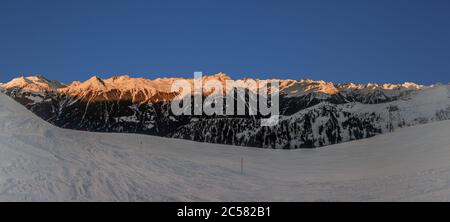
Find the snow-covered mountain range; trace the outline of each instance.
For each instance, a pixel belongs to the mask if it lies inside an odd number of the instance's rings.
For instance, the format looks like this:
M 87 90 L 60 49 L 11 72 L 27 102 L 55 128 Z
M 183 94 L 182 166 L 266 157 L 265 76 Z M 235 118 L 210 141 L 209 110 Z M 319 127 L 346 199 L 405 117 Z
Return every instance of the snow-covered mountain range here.
M 48 80 L 40 75 L 29 77 L 20 77 L 0 85 L 1 90 L 48 122 L 60 127 L 72 129 L 103 132 L 118 132 L 137 133 L 187 139 L 196 141 L 243 146 L 292 149 L 317 147 L 370 137 L 402 127 L 442 120 L 450 119 L 450 85 L 441 85 L 424 86 L 412 83 L 396 84 L 336 84 L 324 81 L 302 80 L 280 80 L 280 124 L 270 127 L 261 127 L 259 118 L 252 116 L 174 116 L 170 111 L 170 101 L 178 94 L 171 91 L 171 84 L 178 78 L 160 78 L 152 80 L 119 76 L 103 79 L 95 76 L 83 82 L 74 82 L 67 84 Z M 213 79 L 222 82 L 231 79 L 225 73 L 209 76 L 204 76 L 205 80 Z M 193 79 L 185 79 L 189 84 L 193 84 Z M 245 82 L 250 79 L 241 79 Z
M 62 129 L 44 121 L 7 96 L 0 93 L 0 201 L 449 201 L 450 195 L 450 121 L 443 121 L 400 129 L 394 132 L 367 139 L 334 145 L 324 148 L 312 150 L 277 150 L 259 149 L 203 143 L 135 134 L 99 133 Z M 243 172 L 241 173 L 241 160 L 243 160 Z

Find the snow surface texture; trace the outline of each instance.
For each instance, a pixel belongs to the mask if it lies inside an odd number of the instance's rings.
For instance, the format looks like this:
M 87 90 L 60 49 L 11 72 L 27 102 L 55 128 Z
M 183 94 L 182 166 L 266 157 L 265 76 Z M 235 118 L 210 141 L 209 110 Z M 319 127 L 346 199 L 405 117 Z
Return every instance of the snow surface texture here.
M 0 201 L 429 201 L 449 201 L 450 194 L 450 121 L 444 121 L 401 129 L 396 132 L 362 140 L 311 150 L 267 150 L 208 144 L 142 135 L 93 133 L 60 129 L 42 120 L 7 96 L 0 93 Z M 244 173 L 240 172 L 240 159 L 244 158 Z

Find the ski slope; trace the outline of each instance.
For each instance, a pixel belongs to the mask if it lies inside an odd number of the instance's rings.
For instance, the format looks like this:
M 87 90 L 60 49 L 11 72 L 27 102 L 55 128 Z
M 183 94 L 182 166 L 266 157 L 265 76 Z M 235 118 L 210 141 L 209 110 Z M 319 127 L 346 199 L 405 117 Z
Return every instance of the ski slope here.
M 430 201 L 449 201 L 450 194 L 450 120 L 401 129 L 395 132 L 367 139 L 310 150 L 269 150 L 210 144 L 140 135 L 91 133 L 57 128 L 42 120 L 8 97 L 0 93 L 0 201 Z M 241 157 L 244 161 L 244 173 L 241 174 Z

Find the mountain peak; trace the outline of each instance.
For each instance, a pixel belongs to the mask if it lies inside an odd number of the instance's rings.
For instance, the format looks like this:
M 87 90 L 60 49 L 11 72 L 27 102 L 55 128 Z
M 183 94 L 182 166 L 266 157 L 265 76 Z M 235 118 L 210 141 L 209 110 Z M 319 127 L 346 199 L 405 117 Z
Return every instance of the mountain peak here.
M 220 72 L 214 75 L 211 75 L 218 78 L 230 78 L 226 73 Z
M 205 79 L 216 79 L 220 81 L 224 81 L 232 79 L 231 78 L 231 77 L 224 73 L 221 72 L 213 75 L 208 76 L 204 76 Z
M 102 79 L 99 77 L 95 75 L 93 76 L 89 79 L 86 81 L 91 82 L 96 82 L 103 83 L 103 79 Z
M 127 75 L 121 75 L 119 76 L 114 76 L 106 80 L 120 81 L 132 79 Z
M 39 75 L 35 75 L 27 77 L 23 76 L 22 76 L 15 78 L 9 82 L 1 85 L 2 88 L 10 89 L 13 88 L 17 88 L 27 90 L 32 92 L 51 91 L 64 87 L 64 84 L 61 83 L 56 81 L 50 81 L 44 78 L 43 76 Z
M 97 90 L 104 90 L 106 87 L 105 83 L 102 79 L 97 76 L 94 75 L 89 79 L 77 86 L 80 88 L 84 90 L 88 89 Z
M 402 84 L 403 87 L 408 88 L 412 88 L 417 89 L 425 87 L 423 85 L 419 85 L 415 83 L 411 82 L 406 82 Z

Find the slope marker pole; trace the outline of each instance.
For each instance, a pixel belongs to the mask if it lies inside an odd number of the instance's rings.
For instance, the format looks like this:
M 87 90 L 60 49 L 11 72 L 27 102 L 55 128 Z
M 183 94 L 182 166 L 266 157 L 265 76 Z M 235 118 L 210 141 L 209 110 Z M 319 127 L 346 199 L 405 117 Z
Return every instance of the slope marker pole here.
M 243 157 L 241 157 L 241 176 L 243 173 Z

